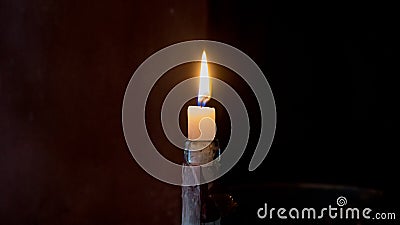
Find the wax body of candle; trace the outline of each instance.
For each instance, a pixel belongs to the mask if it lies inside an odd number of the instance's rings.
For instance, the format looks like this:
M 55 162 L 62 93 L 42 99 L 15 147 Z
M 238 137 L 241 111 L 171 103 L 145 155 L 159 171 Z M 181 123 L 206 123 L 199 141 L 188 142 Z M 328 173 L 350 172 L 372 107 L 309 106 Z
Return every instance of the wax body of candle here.
M 188 108 L 188 140 L 213 140 L 215 136 L 216 132 L 215 115 L 215 109 L 210 107 L 190 106 Z

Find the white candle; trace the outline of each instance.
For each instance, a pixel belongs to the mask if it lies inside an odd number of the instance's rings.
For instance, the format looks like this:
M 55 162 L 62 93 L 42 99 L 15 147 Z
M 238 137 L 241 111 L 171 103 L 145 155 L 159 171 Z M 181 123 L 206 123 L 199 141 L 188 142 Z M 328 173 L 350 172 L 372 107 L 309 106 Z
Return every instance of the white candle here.
M 215 109 L 210 107 L 189 106 L 188 111 L 188 136 L 189 140 L 213 140 L 215 136 L 216 129 L 215 122 Z
M 216 132 L 215 115 L 215 109 L 211 107 L 205 107 L 206 102 L 210 99 L 211 95 L 211 85 L 208 73 L 208 68 L 206 56 L 205 52 L 203 50 L 200 73 L 199 91 L 198 98 L 198 106 L 189 106 L 187 111 L 188 115 L 188 140 L 214 140 Z

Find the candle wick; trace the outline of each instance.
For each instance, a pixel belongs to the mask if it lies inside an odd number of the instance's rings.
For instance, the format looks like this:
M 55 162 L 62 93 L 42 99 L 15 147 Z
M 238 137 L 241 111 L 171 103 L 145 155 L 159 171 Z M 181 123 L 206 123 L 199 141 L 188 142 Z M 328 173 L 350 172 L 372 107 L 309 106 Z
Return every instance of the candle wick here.
M 203 107 L 204 107 L 210 98 L 209 96 L 203 95 L 199 95 L 198 100 L 198 106 Z

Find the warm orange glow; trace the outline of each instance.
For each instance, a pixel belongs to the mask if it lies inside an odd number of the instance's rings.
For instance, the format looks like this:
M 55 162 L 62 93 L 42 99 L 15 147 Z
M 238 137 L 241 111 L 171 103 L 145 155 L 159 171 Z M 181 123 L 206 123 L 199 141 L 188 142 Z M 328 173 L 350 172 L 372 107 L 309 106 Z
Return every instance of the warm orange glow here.
M 200 76 L 199 88 L 198 97 L 198 105 L 201 106 L 205 106 L 205 105 L 209 100 L 211 97 L 211 83 L 209 77 L 207 61 L 207 59 L 205 51 L 203 51 L 201 63 Z

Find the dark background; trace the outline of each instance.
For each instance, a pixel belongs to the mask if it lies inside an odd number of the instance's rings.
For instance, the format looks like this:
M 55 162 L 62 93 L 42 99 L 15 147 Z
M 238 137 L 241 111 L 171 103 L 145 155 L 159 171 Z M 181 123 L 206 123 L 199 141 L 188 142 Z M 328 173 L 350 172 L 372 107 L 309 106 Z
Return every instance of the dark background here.
M 257 109 L 250 93 L 243 89 L 252 115 L 252 134 L 248 150 L 237 166 L 221 180 L 227 187 L 245 185 L 249 190 L 269 184 L 321 184 L 357 187 L 375 190 L 384 195 L 383 206 L 397 208 L 398 151 L 397 132 L 394 123 L 398 103 L 395 78 L 398 74 L 395 59 L 394 45 L 398 39 L 395 34 L 397 27 L 395 6 L 381 2 L 372 4 L 351 2 L 341 3 L 267 2 L 197 1 L 105 1 L 1 0 L 0 7 L 0 224 L 180 224 L 180 189 L 154 179 L 138 166 L 127 149 L 122 132 L 121 110 L 124 91 L 133 72 L 145 59 L 163 47 L 185 40 L 208 39 L 224 42 L 238 48 L 250 56 L 260 67 L 266 76 L 274 93 L 278 119 L 275 139 L 267 158 L 255 172 L 246 171 L 258 136 Z M 232 85 L 237 85 L 240 81 L 232 80 Z

